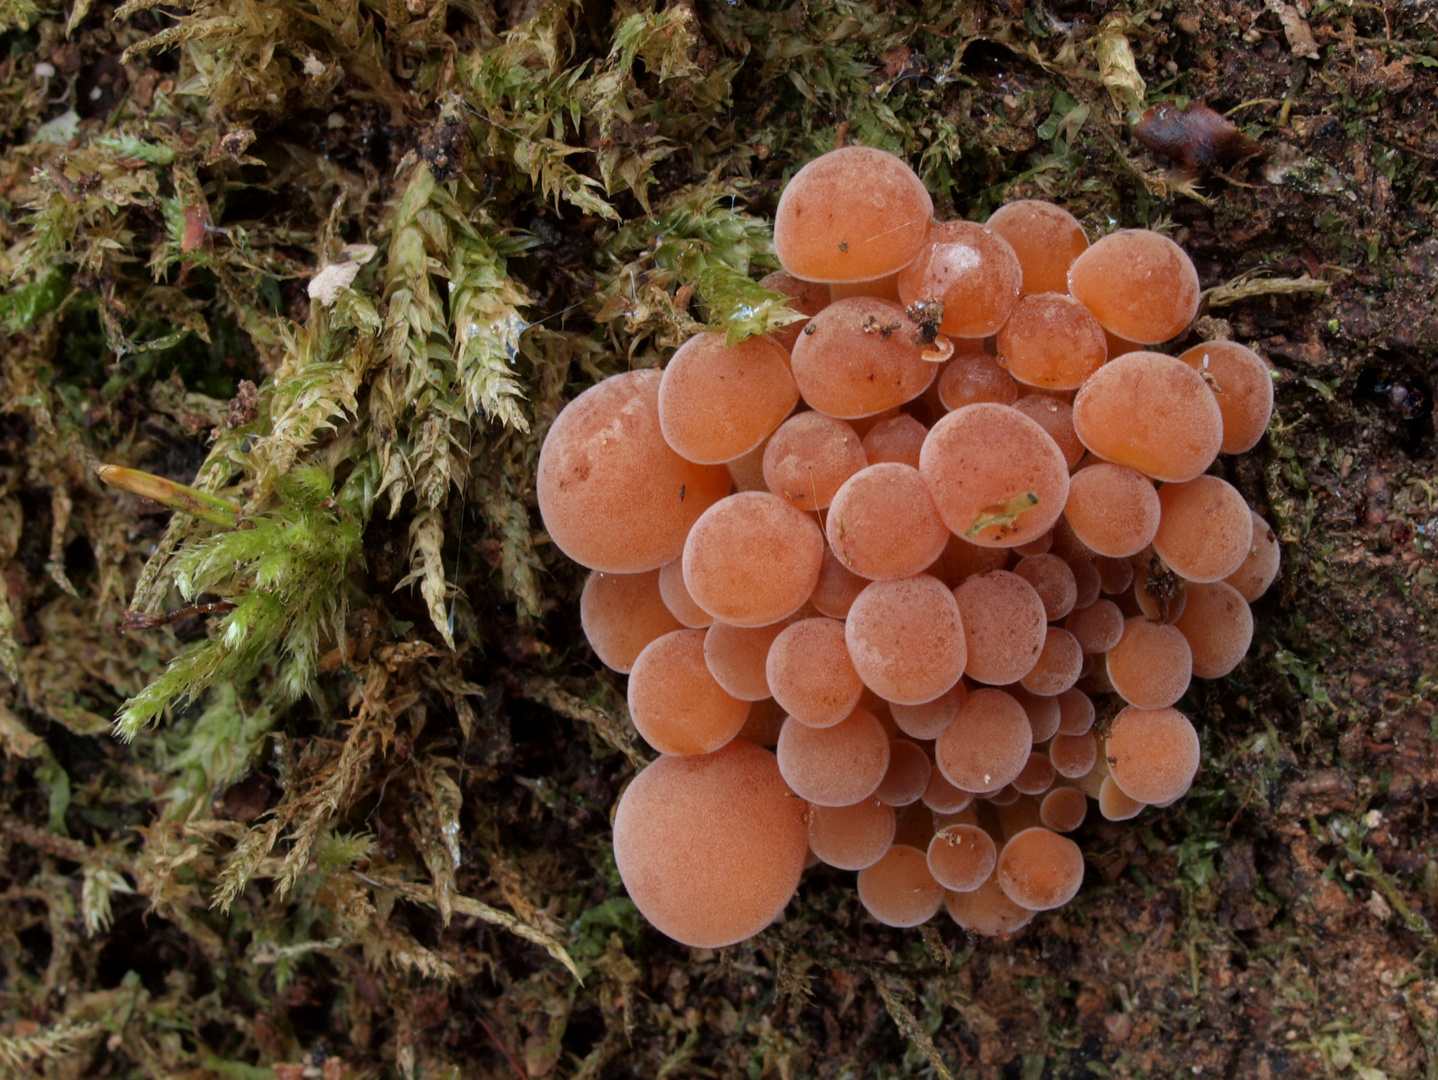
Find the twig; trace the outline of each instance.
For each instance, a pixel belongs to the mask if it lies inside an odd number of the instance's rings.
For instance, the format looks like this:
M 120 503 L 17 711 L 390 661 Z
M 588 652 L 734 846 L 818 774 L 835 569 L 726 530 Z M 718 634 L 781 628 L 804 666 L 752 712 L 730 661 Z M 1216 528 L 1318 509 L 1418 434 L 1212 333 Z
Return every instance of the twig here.
M 481 1012 L 476 1012 L 475 1018 L 484 1029 L 496 1047 L 501 1053 L 521 1080 L 529 1080 L 528 1074 L 518 1061 L 500 1039 L 493 1028 Z
M 225 601 L 190 606 L 159 615 L 149 615 L 139 612 L 126 610 L 123 615 L 119 633 L 154 629 L 190 616 L 229 612 L 235 609 L 236 605 Z
M 1312 277 L 1306 273 L 1298 278 L 1267 277 L 1268 271 L 1262 267 L 1247 272 L 1219 286 L 1206 290 L 1202 297 L 1210 309 L 1227 306 L 1252 298 L 1269 295 L 1289 295 L 1301 293 L 1326 293 L 1330 287 L 1329 283 Z
M 577 967 L 561 943 L 551 936 L 515 916 L 472 898 L 457 894 L 452 901 L 453 912 L 473 916 L 503 927 L 518 936 L 542 947 L 568 970 L 582 987 L 583 980 Z M 412 901 L 439 907 L 432 888 L 387 877 L 372 877 L 352 870 L 355 877 L 374 887 L 389 889 Z
M 208 493 L 143 471 L 110 464 L 96 464 L 95 472 L 99 479 L 108 485 L 157 502 L 173 510 L 189 514 L 220 526 L 233 529 L 238 527 L 241 507 L 232 501 Z

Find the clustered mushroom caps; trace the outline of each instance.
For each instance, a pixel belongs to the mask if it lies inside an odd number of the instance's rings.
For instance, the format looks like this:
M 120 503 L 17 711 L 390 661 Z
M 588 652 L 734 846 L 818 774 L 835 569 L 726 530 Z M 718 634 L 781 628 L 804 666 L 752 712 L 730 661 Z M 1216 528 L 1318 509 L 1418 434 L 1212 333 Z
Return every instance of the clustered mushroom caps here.
M 1200 767 L 1199 735 L 1177 705 L 1193 678 L 1221 678 L 1242 660 L 1254 634 L 1250 606 L 1276 578 L 1281 553 L 1273 531 L 1211 467 L 1218 454 L 1250 450 L 1266 429 L 1274 398 L 1266 362 L 1241 344 L 1215 340 L 1173 357 L 1150 349 L 1185 332 L 1199 308 L 1198 274 L 1180 247 L 1153 231 L 1121 230 L 1091 244 L 1067 210 L 1031 199 L 1006 204 L 985 224 L 931 221 L 932 199 L 903 160 L 857 146 L 827 154 L 799 170 L 780 198 L 774 245 L 784 269 L 765 278 L 807 321 L 730 346 L 718 334 L 696 334 L 661 371 L 627 371 L 585 390 L 554 421 L 539 458 L 540 513 L 556 546 L 592 571 L 581 598 L 581 625 L 601 662 L 629 676 L 629 708 L 638 731 L 661 755 L 628 786 L 615 813 L 615 860 L 631 897 L 656 928 L 684 944 L 718 948 L 757 934 L 784 910 L 810 857 L 856 873 L 861 903 L 882 924 L 914 927 L 944 907 L 958 924 L 978 934 L 1006 934 L 1072 899 L 1083 881 L 1083 853 L 1072 839 L 1093 801 L 1114 822 L 1183 797 Z M 1095 705 L 1107 693 L 1119 698 L 1117 711 Z

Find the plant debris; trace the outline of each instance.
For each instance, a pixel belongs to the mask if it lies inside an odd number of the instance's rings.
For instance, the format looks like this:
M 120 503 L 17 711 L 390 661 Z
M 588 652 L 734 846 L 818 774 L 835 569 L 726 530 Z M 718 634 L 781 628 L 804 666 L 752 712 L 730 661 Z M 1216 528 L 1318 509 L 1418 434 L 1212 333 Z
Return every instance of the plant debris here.
M 1161 103 L 1146 110 L 1141 120 L 1133 129 L 1133 135 L 1150 148 L 1172 158 L 1185 172 L 1196 173 L 1225 169 L 1241 161 L 1264 154 L 1263 148 L 1229 121 L 1206 105 L 1194 103 L 1182 109 L 1168 103 Z

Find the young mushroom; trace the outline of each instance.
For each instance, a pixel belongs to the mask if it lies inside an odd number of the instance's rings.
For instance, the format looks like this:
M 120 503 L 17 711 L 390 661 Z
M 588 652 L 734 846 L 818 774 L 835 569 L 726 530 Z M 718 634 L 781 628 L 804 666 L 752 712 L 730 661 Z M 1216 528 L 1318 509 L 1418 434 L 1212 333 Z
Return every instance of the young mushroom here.
M 629 896 L 649 922 L 675 941 L 699 948 L 719 948 L 747 939 L 773 922 L 794 895 L 809 847 L 804 801 L 795 798 L 781 777 L 774 754 L 737 739 L 714 753 L 693 757 L 659 757 L 636 776 L 620 800 L 614 823 L 614 857 Z

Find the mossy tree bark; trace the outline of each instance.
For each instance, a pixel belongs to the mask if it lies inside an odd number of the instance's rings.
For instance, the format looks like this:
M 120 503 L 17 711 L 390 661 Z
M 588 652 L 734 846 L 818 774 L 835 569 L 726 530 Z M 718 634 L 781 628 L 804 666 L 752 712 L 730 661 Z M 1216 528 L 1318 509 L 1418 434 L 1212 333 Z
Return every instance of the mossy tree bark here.
M 1418 5 L 926 3 L 577 2 L 189 0 L 173 5 L 0 0 L 0 403 L 0 792 L 0 1064 L 44 1075 L 757 1076 L 1438 1075 L 1438 1012 L 1431 921 L 1438 914 L 1433 531 L 1438 525 L 1433 418 L 1437 29 Z M 609 372 L 655 364 L 700 326 L 742 337 L 783 321 L 782 300 L 755 283 L 772 262 L 768 222 L 783 178 L 816 153 L 846 142 L 890 148 L 916 165 L 944 214 L 982 220 L 1005 199 L 1053 198 L 1098 232 L 1121 225 L 1161 228 L 1193 253 L 1207 295 L 1200 333 L 1248 342 L 1276 366 L 1277 414 L 1264 442 L 1225 474 L 1278 530 L 1286 560 L 1243 666 L 1185 699 L 1201 730 L 1206 764 L 1188 801 L 1124 827 L 1087 827 L 1088 881 L 1077 901 L 1007 941 L 969 940 L 951 924 L 891 933 L 864 918 L 846 874 L 811 873 L 785 922 L 720 955 L 677 948 L 639 920 L 614 873 L 607 817 L 645 753 L 624 713 L 622 686 L 591 659 L 576 625 L 580 574 L 546 540 L 532 502 L 537 447 L 564 400 Z M 1183 175 L 1131 131 L 1145 106 L 1205 101 L 1258 144 L 1167 148 L 1207 172 Z M 97 461 L 197 488 L 209 521 L 99 483 Z

